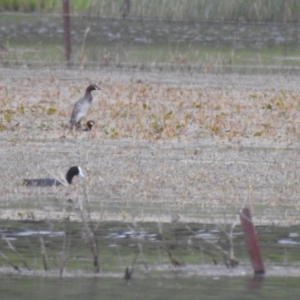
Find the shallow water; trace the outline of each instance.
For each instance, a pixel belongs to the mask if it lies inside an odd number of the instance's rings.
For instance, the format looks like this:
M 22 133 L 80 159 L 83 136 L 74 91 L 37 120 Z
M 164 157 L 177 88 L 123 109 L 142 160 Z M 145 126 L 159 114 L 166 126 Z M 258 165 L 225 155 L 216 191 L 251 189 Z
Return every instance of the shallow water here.
M 20 299 L 29 300 L 42 299 L 93 299 L 140 299 L 145 296 L 148 299 L 200 299 L 235 299 L 281 299 L 285 298 L 290 299 L 299 299 L 298 292 L 298 279 L 294 278 L 279 278 L 252 279 L 251 277 L 233 278 L 228 277 L 202 278 L 195 277 L 183 278 L 179 275 L 174 274 L 171 279 L 157 276 L 149 276 L 144 279 L 138 279 L 132 280 L 128 285 L 124 280 L 113 278 L 75 278 L 62 280 L 50 278 L 18 278 L 18 276 L 1 276 L 0 287 L 2 297 L 6 299 Z
M 240 259 L 240 265 L 234 268 L 228 268 L 205 241 L 216 243 L 224 249 L 228 249 L 228 241 L 216 225 L 190 224 L 163 225 L 159 233 L 158 224 L 137 224 L 140 231 L 134 231 L 131 224 L 111 222 L 98 224 L 96 235 L 99 246 L 100 273 L 94 273 L 91 254 L 82 240 L 83 227 L 80 223 L 64 222 L 13 222 L 1 221 L 2 238 L 0 242 L 1 251 L 20 271 L 15 270 L 1 259 L 0 274 L 0 288 L 3 299 L 58 299 L 94 299 L 105 298 L 140 299 L 141 295 L 147 295 L 147 299 L 158 298 L 177 299 L 202 297 L 206 299 L 281 299 L 285 297 L 289 299 L 298 299 L 299 253 L 299 235 L 298 228 L 257 227 L 258 234 L 267 273 L 265 277 L 253 277 L 240 228 L 236 228 L 234 236 L 235 254 Z M 185 262 L 185 266 L 177 267 L 172 266 L 165 251 L 164 246 L 178 259 Z M 48 271 L 44 271 L 41 249 L 41 236 L 46 247 Z M 59 267 L 61 258 L 71 254 L 60 279 Z M 130 280 L 124 280 L 125 267 L 133 265 L 134 271 Z M 18 254 L 10 249 L 5 239 L 9 240 Z M 143 254 L 133 263 L 135 256 L 142 248 Z M 21 259 L 25 261 L 30 270 L 26 268 Z M 212 259 L 217 260 L 219 265 L 214 264 Z M 194 248 L 197 244 L 202 246 L 198 249 Z M 291 244 L 287 240 L 296 242 Z
M 277 225 L 298 222 L 297 213 L 298 201 L 297 150 L 281 148 L 246 148 L 240 152 L 234 147 L 221 146 L 214 148 L 204 144 L 204 142 L 183 144 L 175 142 L 164 142 L 157 144 L 148 143 L 94 140 L 60 140 L 51 142 L 44 140 L 33 140 L 24 143 L 18 142 L 18 146 L 4 142 L 7 146 L 1 155 L 5 160 L 3 164 L 5 176 L 0 185 L 2 192 L 0 198 L 6 209 L 0 212 L 1 218 L 20 219 L 32 219 L 27 215 L 30 210 L 36 215 L 36 219 L 42 219 L 46 216 L 56 219 L 70 213 L 71 220 L 78 219 L 77 207 L 79 201 L 87 201 L 93 220 L 137 220 L 170 221 L 174 218 L 186 222 L 213 222 L 217 220 L 233 220 L 244 202 L 252 207 L 256 224 L 273 223 Z M 44 178 L 42 176 L 63 175 L 62 158 L 70 165 L 80 165 L 86 174 L 86 179 L 76 178 L 70 193 L 64 188 L 29 188 L 21 185 L 22 177 L 31 178 Z M 68 203 L 67 199 L 73 199 L 73 204 Z
M 148 275 L 170 276 L 174 272 L 178 272 L 183 276 L 244 276 L 252 273 L 241 227 L 237 226 L 231 232 L 231 228 L 225 225 L 207 224 L 178 223 L 169 224 L 138 222 L 134 223 L 126 222 L 89 222 L 86 227 L 84 222 L 57 221 L 49 220 L 44 222 L 24 221 L 0 221 L 2 239 L 0 241 L 2 252 L 9 260 L 2 260 L 2 271 L 11 274 L 38 276 L 62 277 L 91 276 L 96 275 L 93 263 L 93 258 L 88 237 L 91 231 L 99 253 L 100 276 L 123 278 L 126 267 L 134 268 L 134 278 L 142 278 Z M 268 276 L 296 276 L 299 258 L 300 234 L 298 227 L 281 227 L 257 226 L 257 233 Z M 230 266 L 229 257 L 235 258 L 240 264 L 235 268 Z M 46 256 L 44 256 L 42 248 L 45 248 Z M 173 259 L 178 262 L 173 264 Z

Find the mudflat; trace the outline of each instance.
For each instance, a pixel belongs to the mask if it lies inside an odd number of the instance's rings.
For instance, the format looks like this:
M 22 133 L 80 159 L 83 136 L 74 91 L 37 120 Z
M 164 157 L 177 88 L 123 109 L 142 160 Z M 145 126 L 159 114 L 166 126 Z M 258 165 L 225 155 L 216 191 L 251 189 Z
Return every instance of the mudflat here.
M 80 220 L 77 210 L 79 203 L 87 203 L 91 210 L 91 218 L 97 220 L 118 220 L 165 221 L 214 222 L 221 219 L 232 222 L 243 205 L 251 206 L 257 224 L 298 224 L 299 196 L 299 145 L 300 89 L 297 77 L 286 75 L 245 75 L 225 74 L 215 75 L 205 74 L 128 71 L 104 70 L 100 71 L 76 70 L 45 70 L 7 69 L 1 68 L 0 73 L 0 96 L 1 110 L 0 133 L 1 171 L 0 194 L 0 219 L 59 219 L 68 216 L 72 220 Z M 73 105 L 84 93 L 86 86 L 91 83 L 97 84 L 103 90 L 93 92 L 94 99 L 86 120 L 94 120 L 96 124 L 91 132 L 67 131 L 65 126 L 69 120 Z M 76 178 L 72 187 L 66 189 L 48 188 L 30 188 L 22 186 L 22 178 L 62 177 L 71 165 L 79 165 L 86 175 L 86 179 Z

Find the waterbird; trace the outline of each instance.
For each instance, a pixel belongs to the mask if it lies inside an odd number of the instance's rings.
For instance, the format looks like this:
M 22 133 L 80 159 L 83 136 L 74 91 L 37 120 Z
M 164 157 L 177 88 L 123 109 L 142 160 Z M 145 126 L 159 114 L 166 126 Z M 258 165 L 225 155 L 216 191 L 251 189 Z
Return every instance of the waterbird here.
M 66 182 L 63 180 L 49 178 L 33 179 L 25 179 L 23 180 L 23 184 L 27 186 L 45 187 L 54 186 L 60 186 L 62 185 L 67 186 L 72 184 L 73 177 L 76 176 L 85 177 L 80 167 L 78 166 L 74 166 L 70 168 L 66 174 L 65 178 Z
M 82 132 L 82 131 L 86 132 L 88 131 L 92 131 L 93 125 L 94 127 L 95 123 L 93 120 L 88 120 L 90 121 L 87 121 L 84 125 L 78 124 L 75 126 L 76 131 Z
M 93 84 L 90 84 L 86 89 L 85 95 L 75 103 L 73 109 L 69 123 L 70 127 L 79 126 L 81 121 L 86 115 L 89 109 L 92 102 L 93 97 L 91 92 L 94 90 L 101 90 L 97 85 Z
M 93 120 L 89 120 L 85 125 L 85 128 L 84 126 L 83 131 L 91 131 L 93 126 L 94 126 L 95 122 Z

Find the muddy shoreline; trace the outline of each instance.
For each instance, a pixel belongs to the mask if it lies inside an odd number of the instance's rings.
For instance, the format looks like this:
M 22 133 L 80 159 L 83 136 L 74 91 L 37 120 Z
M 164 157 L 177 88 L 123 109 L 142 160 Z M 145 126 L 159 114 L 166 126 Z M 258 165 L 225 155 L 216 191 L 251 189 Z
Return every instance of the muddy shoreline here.
M 99 221 L 105 216 L 105 220 L 130 220 L 134 217 L 140 220 L 163 220 L 170 222 L 178 217 L 186 221 L 213 222 L 220 218 L 232 220 L 244 204 L 253 208 L 258 224 L 282 224 L 298 223 L 299 168 L 298 155 L 299 140 L 298 105 L 300 90 L 297 77 L 283 76 L 256 76 L 126 72 L 109 71 L 39 70 L 1 69 L 0 101 L 2 105 L 1 155 L 2 159 L 1 172 L 3 176 L 0 185 L 1 219 L 18 219 L 32 211 L 39 219 L 48 218 L 61 218 L 66 210 L 66 199 L 63 191 L 28 190 L 20 185 L 22 178 L 34 178 L 48 176 L 61 176 L 70 165 L 80 165 L 87 175 L 85 181 L 75 180 L 75 200 L 83 197 L 83 191 L 87 191 L 88 201 Z M 68 134 L 63 130 L 73 104 L 88 82 L 98 83 L 104 91 L 100 94 L 94 94 L 94 102 L 89 116 L 98 124 L 93 134 L 85 133 Z M 49 114 L 49 107 L 56 109 L 53 114 Z

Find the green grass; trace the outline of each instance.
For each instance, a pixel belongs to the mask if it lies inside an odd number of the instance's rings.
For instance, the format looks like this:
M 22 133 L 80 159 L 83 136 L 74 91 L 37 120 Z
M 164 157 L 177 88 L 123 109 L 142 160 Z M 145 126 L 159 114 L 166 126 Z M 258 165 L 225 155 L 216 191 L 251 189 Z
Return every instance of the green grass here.
M 255 49 L 248 47 L 241 49 L 235 49 L 234 42 L 228 42 L 205 44 L 201 42 L 191 42 L 177 43 L 165 41 L 161 41 L 150 44 L 141 44 L 132 42 L 130 39 L 126 42 L 118 41 L 109 42 L 104 38 L 95 40 L 88 35 L 86 40 L 84 50 L 82 47 L 82 41 L 72 41 L 72 54 L 71 63 L 73 66 L 90 67 L 98 67 L 107 66 L 111 67 L 122 66 L 145 68 L 153 67 L 158 68 L 193 68 L 204 70 L 208 72 L 215 68 L 226 66 L 233 67 L 241 67 L 245 69 L 253 67 L 276 67 L 274 68 L 299 66 L 298 49 L 292 45 L 283 46 L 285 45 L 267 47 L 260 49 Z M 0 53 L 0 64 L 7 67 L 12 66 L 23 65 L 40 67 L 49 66 L 58 66 L 65 61 L 64 46 L 61 37 L 57 36 L 49 39 L 35 34 L 29 36 L 22 35 L 16 39 L 8 35 L 6 40 L 2 40 L 1 45 L 10 51 Z M 39 24 L 31 14 L 26 15 L 22 14 L 4 14 L 1 19 L 3 26 L 12 23 L 20 27 L 25 22 L 27 26 Z M 55 22 L 61 22 L 61 18 L 54 17 Z M 78 31 L 86 27 L 82 27 L 74 28 Z M 49 23 L 53 21 L 49 16 Z M 74 21 L 74 27 L 77 23 Z
M 290 67 L 299 66 L 297 49 L 287 51 L 281 47 L 274 47 L 270 49 L 253 50 L 248 48 L 240 50 L 236 50 L 228 46 L 219 47 L 197 44 L 189 46 L 179 45 L 175 47 L 167 44 L 153 45 L 124 45 L 117 47 L 113 44 L 100 47 L 98 45 L 90 44 L 86 45 L 83 54 L 80 44 L 73 44 L 72 49 L 72 65 L 87 67 L 92 66 L 97 67 L 104 65 L 114 67 L 128 65 L 142 67 L 150 67 L 148 66 L 163 67 L 169 66 L 176 67 L 187 67 L 189 66 L 207 68 L 208 73 L 211 66 L 245 66 L 245 68 L 254 66 L 267 67 Z M 17 43 L 15 42 L 3 43 L 3 45 L 8 47 L 10 51 L 2 54 L 1 64 L 9 66 L 10 62 L 16 65 L 24 65 L 47 66 L 60 65 L 65 59 L 63 48 L 58 44 L 49 43 L 45 42 L 35 44 L 23 42 Z
M 216 20 L 223 21 L 248 21 L 255 22 L 259 21 L 268 22 L 299 22 L 300 10 L 300 3 L 296 0 L 255 0 L 251 1 L 245 0 L 168 0 L 131 0 L 129 17 L 138 18 L 149 18 L 175 20 L 198 21 Z M 71 12 L 82 12 L 104 17 L 118 17 L 122 16 L 122 11 L 125 0 L 103 0 L 99 1 L 91 0 L 69 0 Z M 0 11 L 35 12 L 61 12 L 62 8 L 62 1 L 52 0 L 0 0 Z

